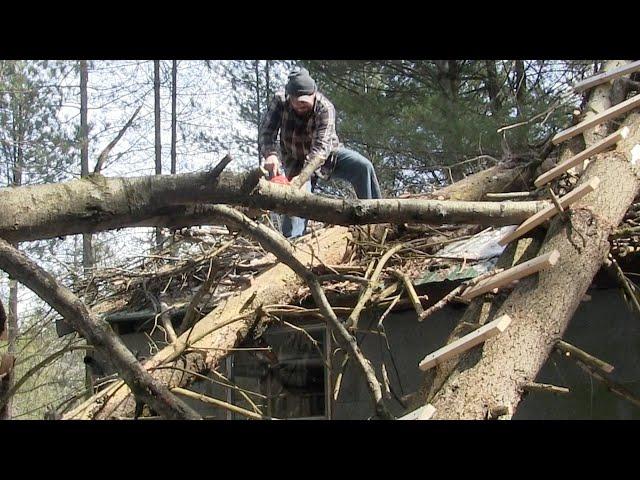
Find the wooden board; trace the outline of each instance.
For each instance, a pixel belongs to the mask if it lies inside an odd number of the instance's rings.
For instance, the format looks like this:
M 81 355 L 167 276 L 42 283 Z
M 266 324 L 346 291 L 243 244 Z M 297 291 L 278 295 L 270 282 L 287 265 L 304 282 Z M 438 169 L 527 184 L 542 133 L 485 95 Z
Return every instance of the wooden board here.
M 407 414 L 402 417 L 398 418 L 398 420 L 429 420 L 435 413 L 436 409 L 431 404 L 427 404 Z
M 612 70 L 595 75 L 577 83 L 573 87 L 574 92 L 580 92 L 594 87 L 598 85 L 621 77 L 640 70 L 640 61 L 635 61 Z
M 594 155 L 603 151 L 615 144 L 622 139 L 626 138 L 629 133 L 629 127 L 623 127 L 623 128 L 605 138 L 579 153 L 573 157 L 561 163 L 555 167 L 541 175 L 536 179 L 534 183 L 537 188 L 549 182 L 562 174 L 571 168 Z
M 420 370 L 425 371 L 468 350 L 505 330 L 512 320 L 508 315 L 502 315 L 501 317 L 479 328 L 473 332 L 428 355 L 420 362 L 419 366 Z
M 525 234 L 560 212 L 555 205 L 551 205 L 530 217 L 526 220 L 513 231 L 498 241 L 499 245 L 504 246 Z M 597 188 L 600 182 L 599 177 L 595 177 L 588 182 L 576 188 L 566 195 L 559 199 L 560 203 L 565 210 L 566 208 Z
M 546 254 L 536 257 L 497 274 L 480 281 L 477 285 L 469 287 L 460 295 L 463 300 L 468 301 L 480 295 L 488 292 L 494 289 L 508 285 L 515 280 L 520 279 L 555 265 L 559 259 L 560 255 L 556 249 Z
M 575 136 L 576 135 L 588 129 L 612 119 L 623 114 L 624 113 L 640 106 L 640 94 L 639 94 L 588 119 L 574 126 L 559 133 L 553 137 L 552 142 L 556 145 Z

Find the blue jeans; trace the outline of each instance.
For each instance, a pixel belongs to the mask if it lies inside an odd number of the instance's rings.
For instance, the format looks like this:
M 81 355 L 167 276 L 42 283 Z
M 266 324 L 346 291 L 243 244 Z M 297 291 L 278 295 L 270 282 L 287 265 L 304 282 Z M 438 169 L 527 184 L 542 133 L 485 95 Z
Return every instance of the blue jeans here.
M 381 198 L 381 193 L 376 174 L 372 164 L 367 158 L 356 152 L 345 148 L 341 148 L 335 151 L 336 159 L 336 163 L 335 168 L 332 174 L 332 178 L 338 178 L 351 183 L 359 199 L 377 199 Z M 288 238 L 295 238 L 304 234 L 307 224 L 307 219 L 282 215 L 281 225 L 283 235 Z M 312 191 L 310 180 L 304 187 L 308 192 Z

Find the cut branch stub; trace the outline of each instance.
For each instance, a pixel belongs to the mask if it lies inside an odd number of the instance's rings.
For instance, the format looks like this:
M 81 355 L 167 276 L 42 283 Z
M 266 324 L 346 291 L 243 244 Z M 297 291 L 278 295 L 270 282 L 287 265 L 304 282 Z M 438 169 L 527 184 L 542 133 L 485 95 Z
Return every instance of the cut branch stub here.
M 471 333 L 428 355 L 420 362 L 419 366 L 420 370 L 425 371 L 447 360 L 459 355 L 468 350 L 494 336 L 504 331 L 512 321 L 511 317 L 505 314 L 481 327 Z
M 557 263 L 560 257 L 560 253 L 555 249 L 548 253 L 534 258 L 511 268 L 480 282 L 476 285 L 467 289 L 461 296 L 462 299 L 468 301 L 480 295 L 488 292 L 494 289 L 508 285 L 512 282 L 553 266 Z
M 499 245 L 504 246 L 540 225 L 558 213 L 560 213 L 556 205 L 552 205 L 533 215 L 518 226 L 515 230 L 498 241 Z M 584 196 L 598 188 L 600 181 L 598 177 L 595 177 L 588 182 L 576 188 L 566 195 L 559 199 L 561 206 L 565 209 L 570 205 L 584 197 Z
M 594 155 L 601 152 L 614 145 L 619 141 L 627 137 L 630 129 L 626 126 L 565 161 L 541 175 L 535 180 L 534 185 L 540 187 L 556 178 L 575 166 Z
M 561 394 L 565 395 L 570 393 L 569 389 L 565 387 L 561 387 L 553 385 L 533 382 L 527 382 L 522 385 L 522 389 L 526 391 L 533 392 L 539 392 L 548 393 Z
M 621 115 L 631 110 L 640 106 L 640 95 L 635 96 L 584 121 L 574 126 L 559 133 L 552 138 L 552 142 L 555 146 L 581 133 L 588 129 L 596 126 Z
M 575 356 L 577 359 L 606 373 L 611 373 L 615 367 L 607 363 L 568 343 L 559 339 L 556 345 L 557 349 L 566 354 Z

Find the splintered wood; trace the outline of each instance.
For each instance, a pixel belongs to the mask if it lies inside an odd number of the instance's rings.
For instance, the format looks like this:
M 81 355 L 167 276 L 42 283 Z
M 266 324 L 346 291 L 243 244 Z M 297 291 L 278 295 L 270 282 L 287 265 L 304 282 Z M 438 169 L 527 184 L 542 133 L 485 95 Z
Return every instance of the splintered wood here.
M 534 185 L 540 187 L 556 178 L 575 166 L 594 155 L 601 152 L 614 145 L 622 139 L 627 138 L 629 131 L 628 126 L 623 128 L 605 138 L 579 153 L 573 157 L 561 163 L 555 167 L 541 175 L 535 180 Z
M 538 226 L 560 212 L 556 205 L 552 205 L 533 215 L 526 220 L 511 233 L 507 235 L 497 242 L 499 245 L 504 246 Z M 588 182 L 576 188 L 566 195 L 559 199 L 560 204 L 564 210 L 569 206 L 582 198 L 589 193 L 595 190 L 599 185 L 600 181 L 598 177 L 595 177 Z
M 590 128 L 612 119 L 640 106 L 640 95 L 637 95 L 584 121 L 574 126 L 559 133 L 553 137 L 552 142 L 555 145 L 567 140 L 577 135 Z
M 469 288 L 462 293 L 461 298 L 467 302 L 480 295 L 501 287 L 508 285 L 512 282 L 520 279 L 542 270 L 546 269 L 556 264 L 560 256 L 558 250 L 554 250 L 546 254 L 534 258 L 488 278 Z
M 507 315 L 502 315 L 501 317 L 479 328 L 473 332 L 451 343 L 428 355 L 420 362 L 419 366 L 420 370 L 425 371 L 454 357 L 457 356 L 492 337 L 504 331 L 513 320 Z
M 409 413 L 402 417 L 398 418 L 398 420 L 429 420 L 435 414 L 436 410 L 431 404 L 427 404 Z

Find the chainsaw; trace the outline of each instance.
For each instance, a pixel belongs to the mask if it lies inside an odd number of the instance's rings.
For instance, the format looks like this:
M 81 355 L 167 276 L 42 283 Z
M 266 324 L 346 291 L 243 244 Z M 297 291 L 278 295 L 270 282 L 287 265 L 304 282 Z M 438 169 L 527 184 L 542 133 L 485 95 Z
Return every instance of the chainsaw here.
M 282 174 L 282 170 L 276 175 L 274 175 L 274 170 L 261 167 L 266 176 L 270 183 L 280 184 L 281 185 L 290 185 L 290 182 L 286 175 Z M 281 215 L 275 212 L 270 212 L 270 219 L 275 229 L 282 233 L 282 225 L 281 221 L 282 219 Z

